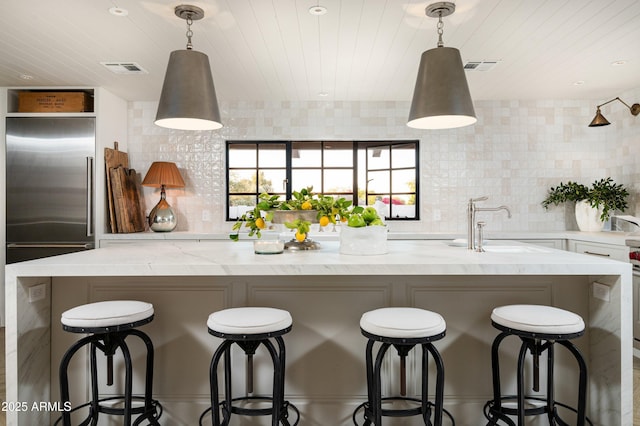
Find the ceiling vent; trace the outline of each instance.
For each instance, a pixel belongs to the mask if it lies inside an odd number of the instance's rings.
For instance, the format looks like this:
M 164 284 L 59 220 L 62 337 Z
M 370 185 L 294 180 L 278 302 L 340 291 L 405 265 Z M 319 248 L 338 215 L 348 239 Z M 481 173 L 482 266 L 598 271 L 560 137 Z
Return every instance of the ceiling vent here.
M 468 71 L 489 71 L 493 69 L 500 61 L 469 61 L 464 65 L 464 69 Z
M 102 62 L 100 63 L 112 72 L 116 74 L 125 74 L 129 75 L 136 74 L 148 74 L 148 72 L 135 62 Z

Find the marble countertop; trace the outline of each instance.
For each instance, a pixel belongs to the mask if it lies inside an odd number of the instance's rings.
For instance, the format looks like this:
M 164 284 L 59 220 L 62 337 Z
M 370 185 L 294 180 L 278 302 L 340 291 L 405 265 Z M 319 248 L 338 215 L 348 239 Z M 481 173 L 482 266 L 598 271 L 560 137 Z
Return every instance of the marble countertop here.
M 499 252 L 478 253 L 462 247 L 452 246 L 449 241 L 419 240 L 389 240 L 387 255 L 357 256 L 340 254 L 338 241 L 322 241 L 320 250 L 284 253 L 275 255 L 254 255 L 252 241 L 149 241 L 113 246 L 71 254 L 6 265 L 7 279 L 22 276 L 235 276 L 320 275 L 578 275 L 618 275 L 631 274 L 631 264 L 543 247 L 508 241 L 492 241 L 488 244 Z

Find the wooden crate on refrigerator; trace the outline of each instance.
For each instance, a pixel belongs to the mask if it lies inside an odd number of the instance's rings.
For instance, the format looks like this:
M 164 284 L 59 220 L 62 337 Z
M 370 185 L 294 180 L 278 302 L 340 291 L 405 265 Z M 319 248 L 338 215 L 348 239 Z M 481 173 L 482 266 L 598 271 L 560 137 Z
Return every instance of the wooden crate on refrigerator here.
M 87 112 L 93 112 L 93 99 L 89 93 L 83 92 L 50 92 L 28 91 L 19 92 L 18 112 L 37 112 L 48 113 L 64 112 L 68 113 Z

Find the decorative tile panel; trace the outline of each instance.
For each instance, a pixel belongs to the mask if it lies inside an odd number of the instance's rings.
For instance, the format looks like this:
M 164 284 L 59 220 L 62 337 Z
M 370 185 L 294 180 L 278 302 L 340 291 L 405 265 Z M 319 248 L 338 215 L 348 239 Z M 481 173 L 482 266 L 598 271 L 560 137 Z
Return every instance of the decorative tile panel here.
M 224 127 L 216 131 L 192 132 L 162 129 L 153 124 L 157 106 L 156 102 L 133 102 L 129 104 L 129 155 L 132 166 L 144 175 L 153 161 L 172 161 L 177 164 L 187 185 L 185 189 L 167 189 L 167 199 L 179 214 L 177 230 L 201 233 L 226 233 L 231 225 L 225 222 L 225 140 L 353 140 L 420 139 L 422 221 L 391 222 L 391 231 L 466 233 L 466 203 L 469 197 L 489 196 L 486 206 L 509 205 L 514 216 L 508 220 L 503 212 L 480 214 L 487 223 L 486 232 L 530 231 L 535 232 L 571 229 L 572 223 L 565 219 L 565 207 L 561 206 L 545 211 L 540 204 L 548 188 L 562 181 L 574 180 L 587 184 L 606 176 L 629 186 L 632 193 L 640 192 L 640 118 L 632 116 L 622 104 L 611 104 L 605 114 L 613 125 L 599 128 L 587 128 L 598 101 L 569 100 L 475 101 L 478 122 L 474 126 L 449 130 L 415 130 L 406 126 L 410 102 L 344 102 L 340 101 L 226 102 L 220 104 Z M 160 191 L 144 188 L 147 211 L 158 202 Z M 639 89 L 619 96 L 630 101 L 640 99 Z M 638 197 L 633 195 L 628 214 L 634 214 L 639 204 Z

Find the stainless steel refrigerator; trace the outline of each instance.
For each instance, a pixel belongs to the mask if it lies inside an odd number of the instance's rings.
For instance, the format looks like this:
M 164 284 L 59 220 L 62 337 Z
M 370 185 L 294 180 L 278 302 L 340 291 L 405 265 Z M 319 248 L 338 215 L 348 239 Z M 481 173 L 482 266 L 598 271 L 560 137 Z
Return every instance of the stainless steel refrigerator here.
M 7 117 L 6 122 L 6 221 L 7 263 L 11 263 L 90 249 L 94 248 L 94 191 L 95 117 Z

